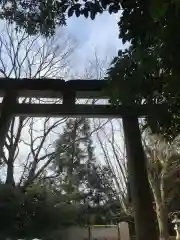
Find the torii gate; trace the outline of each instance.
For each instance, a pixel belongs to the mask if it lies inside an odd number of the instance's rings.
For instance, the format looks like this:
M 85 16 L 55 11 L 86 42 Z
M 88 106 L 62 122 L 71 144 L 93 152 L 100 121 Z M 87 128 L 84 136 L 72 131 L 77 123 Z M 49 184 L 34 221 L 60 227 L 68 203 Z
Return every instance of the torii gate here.
M 37 117 L 54 116 L 52 117 L 63 116 L 73 117 L 82 116 L 88 117 L 113 118 L 122 118 L 127 152 L 129 177 L 135 218 L 136 232 L 136 240 L 156 240 L 158 239 L 156 234 L 150 188 L 148 181 L 145 158 L 141 140 L 141 136 L 139 127 L 138 118 L 148 115 L 150 110 L 148 106 L 144 105 L 138 106 L 126 106 L 122 105 L 118 107 L 107 105 L 94 105 L 76 104 L 75 102 L 76 98 L 86 98 L 107 99 L 108 97 L 103 95 L 103 90 L 106 85 L 106 81 L 100 80 L 71 80 L 66 82 L 60 79 L 4 79 L 0 78 L 0 96 L 4 97 L 0 107 L 1 112 L 0 121 L 0 155 L 4 145 L 6 136 L 13 116 L 28 116 Z M 55 98 L 62 98 L 62 104 L 36 104 L 18 103 L 17 98 L 20 97 Z

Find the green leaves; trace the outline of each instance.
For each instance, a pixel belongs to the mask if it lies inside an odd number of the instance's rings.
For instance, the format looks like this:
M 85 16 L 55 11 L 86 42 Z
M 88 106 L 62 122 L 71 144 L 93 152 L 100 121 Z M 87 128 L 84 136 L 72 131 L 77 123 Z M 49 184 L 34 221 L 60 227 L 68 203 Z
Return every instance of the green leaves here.
M 87 8 L 86 7 L 83 11 L 83 13 L 86 19 L 87 17 L 88 19 L 89 13 L 89 12 Z
M 94 12 L 90 12 L 90 16 L 92 20 L 94 20 L 96 15 Z
M 159 21 L 160 19 L 164 18 L 166 13 L 168 9 L 168 7 L 170 7 L 168 2 L 164 0 L 152 0 L 149 8 L 150 9 L 150 13 L 152 17 L 155 21 Z
M 81 9 L 80 11 L 81 6 L 82 5 L 78 3 L 69 8 L 68 13 L 68 17 L 69 17 L 73 16 L 74 12 L 77 18 L 78 17 L 81 15 Z
M 90 17 L 93 21 L 98 13 L 102 13 L 109 6 L 108 13 L 116 13 L 120 8 L 121 0 L 116 1 L 112 0 L 100 0 L 92 1 L 94 0 L 87 1 L 75 0 L 77 1 L 60 0 L 62 1 L 54 0 L 56 1 L 46 0 L 48 1 L 43 0 L 31 1 L 31 2 L 24 0 L 17 0 L 12 9 L 5 8 L 3 2 L 0 2 L 0 6 L 1 10 L 0 17 L 2 19 L 6 19 L 10 22 L 15 22 L 19 28 L 26 29 L 29 34 L 36 34 L 40 32 L 42 35 L 49 36 L 54 34 L 55 30 L 58 25 L 66 25 L 66 15 L 71 18 L 74 14 L 77 18 L 81 15 L 87 18 Z
M 177 86 L 179 86 L 180 72 L 179 56 L 180 50 L 180 44 L 179 46 L 180 36 L 179 27 L 177 23 L 180 22 L 180 8 L 177 3 L 178 2 L 162 0 L 157 1 L 155 0 L 150 1 L 146 0 L 142 1 L 141 0 L 133 1 L 123 1 L 122 6 L 124 10 L 118 24 L 119 26 L 120 37 L 123 43 L 130 42 L 131 44 L 130 48 L 123 51 L 119 51 L 118 57 L 114 58 L 112 64 L 107 73 L 108 74 L 109 86 L 108 90 L 111 97 L 111 104 L 118 104 L 124 103 L 131 104 L 140 104 L 144 103 L 155 104 L 166 104 L 167 107 L 155 114 L 152 112 L 150 118 L 146 119 L 146 123 L 155 129 L 154 124 L 150 123 L 150 119 L 155 119 L 153 123 L 159 128 L 155 130 L 163 134 L 168 140 L 171 140 L 180 133 L 180 92 Z M 110 8 L 110 12 L 113 12 L 113 8 Z
M 68 17 L 72 17 L 75 10 L 74 7 L 71 7 L 68 11 Z
M 25 0 L 17 0 L 12 9 L 5 8 L 3 4 L 4 3 L 0 3 L 1 11 L 0 18 L 5 19 L 11 22 L 15 22 L 19 28 L 23 28 L 27 30 L 29 34 L 36 34 L 39 32 L 44 35 L 48 36 L 54 34 L 56 26 L 65 24 L 65 19 L 66 13 L 71 18 L 74 14 L 78 17 L 82 14 L 85 18 L 90 17 L 93 21 L 98 13 L 103 13 L 104 10 L 108 10 L 110 14 L 119 12 L 120 8 L 124 10 L 122 20 L 124 26 L 122 28 L 122 33 L 128 25 L 131 30 L 135 31 L 140 32 L 141 30 L 148 21 L 142 21 L 143 16 L 147 19 L 150 17 L 157 21 L 158 18 L 162 19 L 171 8 L 171 5 L 175 6 L 177 13 L 179 10 L 178 1 L 174 0 L 169 1 L 161 0 L 155 1 L 157 0 L 147 1 L 148 0 L 141 1 L 137 1 L 131 0 L 127 1 L 117 0 L 101 0 L 91 1 L 93 0 L 83 2 L 79 0 L 73 1 L 64 0 L 60 1 L 56 0 L 55 1 L 47 0 L 48 1 L 43 0 L 31 1 L 31 3 Z M 126 21 L 125 15 L 130 19 Z M 127 41 L 132 36 L 128 35 Z M 133 19 L 132 25 L 127 23 L 132 21 Z M 135 14 L 136 18 L 132 19 Z M 130 11 L 134 8 L 134 12 Z M 143 13 L 144 9 L 147 11 Z M 142 12 L 142 7 L 144 8 Z M 146 15 L 141 15 L 141 13 Z M 127 38 L 127 31 L 126 36 Z
M 44 187 L 37 185 L 33 185 L 28 187 L 25 191 L 22 189 L 17 187 L 13 188 L 9 186 L 5 185 L 0 185 L 0 208 L 1 214 L 0 227 L 1 237 L 2 235 L 6 238 L 19 239 L 30 239 L 39 238 L 41 239 L 51 234 L 55 231 L 59 230 L 60 227 L 64 226 L 73 225 L 77 223 L 79 209 L 75 206 L 67 204 L 58 195 L 58 197 L 50 191 L 47 191 Z
M 120 9 L 120 5 L 117 4 L 113 4 L 109 6 L 108 10 L 110 14 L 115 13 L 117 13 Z

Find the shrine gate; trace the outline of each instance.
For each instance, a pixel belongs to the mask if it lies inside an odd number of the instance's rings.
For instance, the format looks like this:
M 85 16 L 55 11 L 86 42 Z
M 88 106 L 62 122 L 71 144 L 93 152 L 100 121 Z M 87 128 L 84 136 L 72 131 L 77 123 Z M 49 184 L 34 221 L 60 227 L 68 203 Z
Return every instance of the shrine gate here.
M 104 95 L 104 89 L 106 86 L 107 82 L 102 80 L 74 80 L 66 81 L 59 79 L 0 79 L 0 95 L 3 99 L 0 105 L 1 116 L 0 117 L 0 154 L 2 154 L 2 150 L 4 145 L 6 136 L 13 116 L 22 116 L 43 117 L 47 116 L 58 117 L 64 116 L 71 117 L 85 116 L 86 117 L 113 118 L 122 118 L 127 154 L 127 161 L 131 192 L 134 211 L 136 230 L 136 240 L 154 240 L 158 239 L 157 237 L 150 189 L 147 174 L 146 163 L 141 140 L 141 136 L 139 127 L 138 118 L 146 116 L 152 111 L 152 106 L 150 107 L 146 105 L 130 106 L 121 105 L 117 107 L 109 105 L 76 104 L 76 99 L 80 98 L 81 99 L 106 99 L 109 97 Z M 18 102 L 18 98 L 22 97 L 33 98 L 62 98 L 62 104 L 24 103 Z M 155 106 L 157 111 L 158 106 Z

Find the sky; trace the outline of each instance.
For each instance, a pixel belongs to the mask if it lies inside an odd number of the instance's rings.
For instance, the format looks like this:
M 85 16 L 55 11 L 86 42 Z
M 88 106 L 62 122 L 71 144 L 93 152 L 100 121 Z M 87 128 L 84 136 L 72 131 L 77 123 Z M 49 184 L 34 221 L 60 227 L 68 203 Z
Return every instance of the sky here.
M 79 45 L 78 50 L 76 50 L 75 56 L 76 60 L 73 61 L 73 68 L 80 72 L 85 68 L 88 61 L 94 58 L 95 52 L 97 53 L 99 60 L 103 60 L 106 58 L 110 59 L 109 63 L 113 57 L 116 56 L 119 49 L 123 49 L 128 45 L 123 45 L 122 41 L 119 38 L 119 33 L 118 22 L 120 17 L 120 13 L 111 15 L 107 12 L 96 16 L 95 20 L 87 19 L 82 16 L 78 18 L 74 17 L 68 19 L 66 28 L 69 34 L 73 36 L 78 41 Z M 96 155 L 104 157 L 104 155 L 101 148 L 96 144 Z M 97 138 L 94 134 L 93 139 L 96 143 L 98 142 Z M 109 126 L 107 125 L 105 131 L 111 131 Z M 115 137 L 123 137 L 119 133 Z M 116 125 L 114 121 L 114 126 Z
M 110 14 L 106 12 L 99 15 L 94 19 L 96 20 L 87 19 L 82 16 L 78 18 L 76 17 L 69 18 L 67 21 L 67 25 L 66 27 L 68 32 L 77 40 L 79 44 L 79 48 L 76 52 L 77 59 L 73 63 L 77 69 L 81 69 L 87 59 L 93 58 L 96 51 L 100 59 L 106 58 L 107 57 L 111 58 L 117 55 L 118 49 L 122 49 L 125 48 L 121 41 L 118 37 L 119 31 L 117 23 L 119 20 L 120 14 L 114 14 L 110 15 Z

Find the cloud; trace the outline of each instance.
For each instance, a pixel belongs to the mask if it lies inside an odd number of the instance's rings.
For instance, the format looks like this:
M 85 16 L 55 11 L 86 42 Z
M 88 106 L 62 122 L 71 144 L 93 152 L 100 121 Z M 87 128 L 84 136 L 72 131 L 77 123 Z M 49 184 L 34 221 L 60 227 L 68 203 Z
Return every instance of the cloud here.
M 74 62 L 77 68 L 81 68 L 85 64 L 86 60 L 94 57 L 94 53 L 96 50 L 101 60 L 105 57 L 109 56 L 110 58 L 116 55 L 118 50 L 124 48 L 124 46 L 118 36 L 119 34 L 119 29 L 117 23 L 119 21 L 120 13 L 111 15 L 106 12 L 97 16 L 95 20 L 87 19 L 82 16 L 78 18 L 76 17 L 69 18 L 67 22 L 67 30 L 70 34 L 76 38 L 79 43 L 79 47 L 76 53 L 76 59 L 79 59 Z

